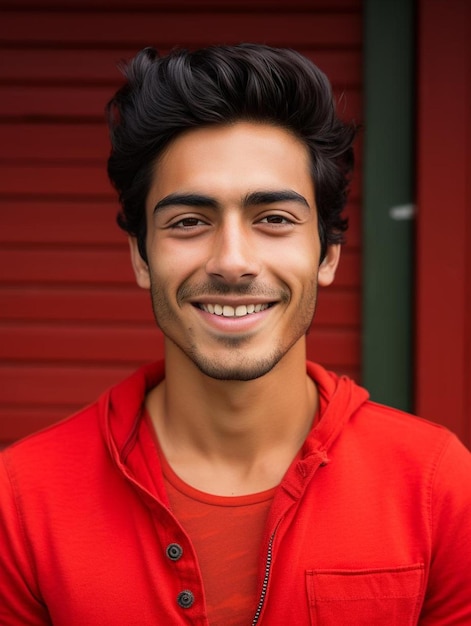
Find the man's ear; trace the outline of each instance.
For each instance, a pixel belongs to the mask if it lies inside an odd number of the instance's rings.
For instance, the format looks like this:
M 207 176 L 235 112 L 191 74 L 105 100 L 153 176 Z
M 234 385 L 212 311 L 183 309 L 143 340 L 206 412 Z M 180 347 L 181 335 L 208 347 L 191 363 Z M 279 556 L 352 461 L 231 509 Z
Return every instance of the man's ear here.
M 328 286 L 333 282 L 339 262 L 341 244 L 332 244 L 327 247 L 327 252 L 318 269 L 318 284 L 321 286 Z
M 130 236 L 128 237 L 129 242 L 131 261 L 138 286 L 145 289 L 150 289 L 150 280 L 149 269 L 147 264 L 142 257 L 139 251 L 136 237 Z

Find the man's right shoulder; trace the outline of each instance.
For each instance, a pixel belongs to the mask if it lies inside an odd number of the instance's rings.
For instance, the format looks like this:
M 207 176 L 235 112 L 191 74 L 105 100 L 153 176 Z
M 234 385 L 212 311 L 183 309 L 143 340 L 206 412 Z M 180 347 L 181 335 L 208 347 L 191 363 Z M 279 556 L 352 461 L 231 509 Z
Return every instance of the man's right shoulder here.
M 0 452 L 0 456 L 7 466 L 14 466 L 19 470 L 23 467 L 33 468 L 37 466 L 55 462 L 60 458 L 68 457 L 73 451 L 83 450 L 95 440 L 101 439 L 100 414 L 100 399 L 73 414 L 19 440 Z

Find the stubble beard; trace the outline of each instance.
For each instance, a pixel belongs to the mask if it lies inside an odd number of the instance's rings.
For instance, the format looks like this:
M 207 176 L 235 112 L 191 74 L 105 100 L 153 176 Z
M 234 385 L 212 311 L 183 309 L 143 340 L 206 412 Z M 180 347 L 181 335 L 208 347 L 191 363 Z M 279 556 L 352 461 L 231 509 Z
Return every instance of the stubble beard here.
M 269 373 L 281 360 L 299 339 L 309 331 L 314 315 L 316 306 L 317 286 L 314 280 L 309 291 L 311 297 L 302 299 L 298 306 L 299 316 L 295 317 L 296 323 L 288 343 L 281 342 L 267 355 L 249 359 L 243 346 L 251 340 L 249 335 L 233 337 L 229 336 L 223 336 L 216 339 L 222 347 L 228 350 L 231 358 L 214 360 L 205 355 L 195 342 L 189 341 L 187 345 L 183 344 L 177 340 L 171 330 L 173 322 L 177 317 L 164 290 L 159 288 L 155 281 L 151 280 L 151 286 L 150 293 L 155 320 L 158 326 L 169 341 L 205 375 L 216 380 L 227 381 L 248 381 L 257 379 Z M 203 287 L 199 289 L 203 293 L 211 292 L 214 296 L 215 290 Z M 184 286 L 179 291 L 180 296 L 188 291 Z M 281 300 L 289 301 L 289 294 L 285 294 Z M 191 328 L 187 328 L 189 338 L 191 338 Z M 228 289 L 224 287 L 221 293 L 228 293 Z

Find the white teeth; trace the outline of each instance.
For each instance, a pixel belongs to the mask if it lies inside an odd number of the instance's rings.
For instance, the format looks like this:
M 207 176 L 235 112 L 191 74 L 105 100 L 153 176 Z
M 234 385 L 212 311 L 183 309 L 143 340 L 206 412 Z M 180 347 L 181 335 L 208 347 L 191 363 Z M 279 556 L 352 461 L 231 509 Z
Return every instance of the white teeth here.
M 269 304 L 259 304 L 239 305 L 235 308 L 229 305 L 209 304 L 200 304 L 201 308 L 208 313 L 226 317 L 242 317 L 248 314 L 257 313 L 268 308 Z

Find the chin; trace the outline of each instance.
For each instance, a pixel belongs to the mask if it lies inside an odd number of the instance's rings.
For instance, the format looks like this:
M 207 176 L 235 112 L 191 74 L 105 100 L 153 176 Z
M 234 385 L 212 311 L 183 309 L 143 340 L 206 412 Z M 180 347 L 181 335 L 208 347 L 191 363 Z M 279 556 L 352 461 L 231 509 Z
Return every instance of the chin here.
M 226 361 L 222 363 L 201 357 L 197 358 L 190 356 L 193 362 L 200 371 L 207 376 L 216 380 L 233 381 L 248 381 L 257 379 L 269 373 L 279 362 L 283 355 L 273 355 L 269 358 L 263 359 L 259 359 L 255 362 L 236 362 L 231 364 Z

